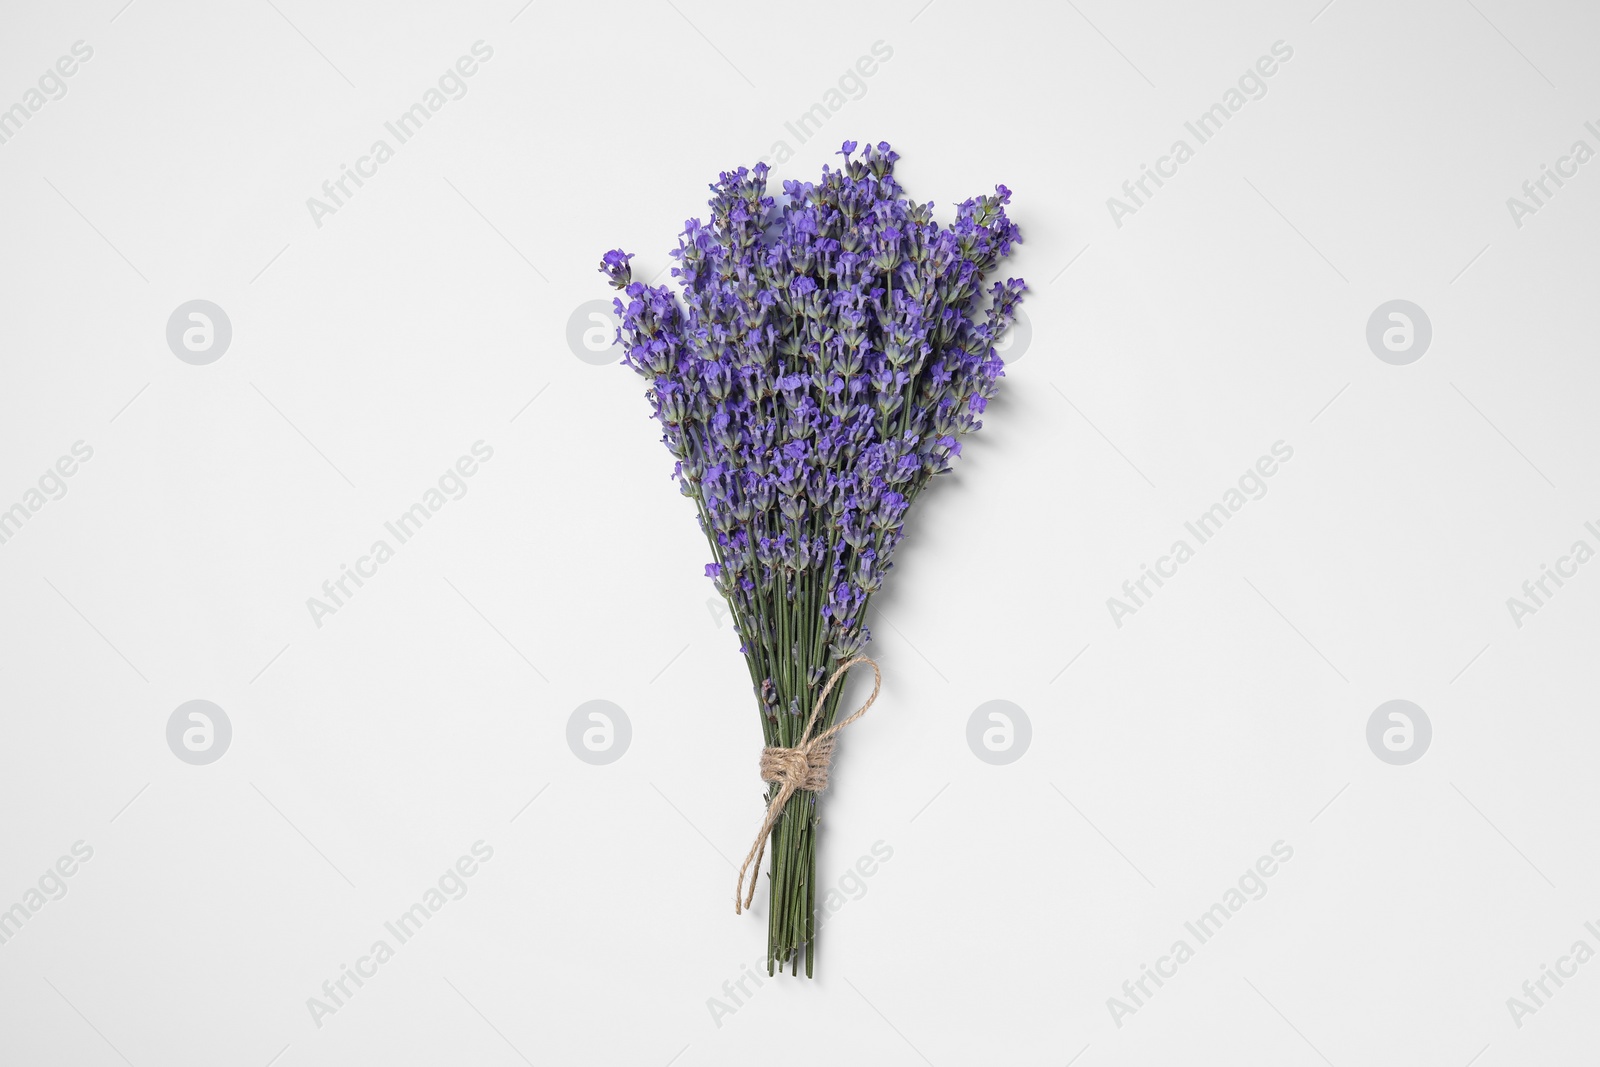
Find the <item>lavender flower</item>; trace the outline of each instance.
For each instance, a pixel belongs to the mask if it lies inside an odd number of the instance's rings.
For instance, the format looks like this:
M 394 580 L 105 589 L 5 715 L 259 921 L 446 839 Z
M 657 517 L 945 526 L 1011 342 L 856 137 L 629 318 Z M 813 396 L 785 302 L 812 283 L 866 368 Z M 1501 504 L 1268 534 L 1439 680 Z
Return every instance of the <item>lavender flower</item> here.
M 616 288 L 625 363 L 643 377 L 682 493 L 694 500 L 714 558 L 706 572 L 729 602 L 758 698 L 768 745 L 792 745 L 804 724 L 819 679 L 867 645 L 866 607 L 892 568 L 909 507 L 935 476 L 951 471 L 966 435 L 976 430 L 1005 370 L 994 345 L 1012 321 L 1027 285 L 1015 277 L 983 286 L 1021 236 L 1007 217 L 1008 188 L 961 202 L 949 226 L 935 220 L 932 206 L 907 199 L 892 172 L 898 156 L 887 145 L 845 141 L 839 167 L 824 166 L 818 182 L 784 181 L 782 202 L 767 193 L 767 166 L 724 172 L 711 187 L 709 220 L 689 219 L 672 256 L 680 293 L 632 281 L 629 253 L 606 252 L 600 270 Z M 775 937 L 774 959 L 785 961 L 805 943 L 810 971 L 810 911 L 804 908 L 790 931 Z M 840 686 L 824 709 L 823 725 L 831 722 Z

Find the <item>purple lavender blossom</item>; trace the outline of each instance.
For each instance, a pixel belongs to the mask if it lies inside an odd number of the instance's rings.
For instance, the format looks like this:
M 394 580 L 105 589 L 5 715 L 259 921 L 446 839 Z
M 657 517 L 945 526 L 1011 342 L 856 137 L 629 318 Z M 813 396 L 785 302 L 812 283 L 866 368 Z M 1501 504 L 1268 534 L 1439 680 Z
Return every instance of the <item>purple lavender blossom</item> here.
M 628 262 L 634 256 L 617 249 L 608 252 L 603 256 L 601 270 L 610 279 L 613 286 L 617 288 L 625 288 L 631 280 L 631 269 Z
M 1014 277 L 982 287 L 1021 236 L 1006 214 L 1010 190 L 965 200 L 947 227 L 933 219 L 933 206 L 906 199 L 892 172 L 898 156 L 888 145 L 845 141 L 839 167 L 824 167 L 819 182 L 785 181 L 783 203 L 766 193 L 767 166 L 724 172 L 711 187 L 710 220 L 689 219 L 673 256 L 681 294 L 632 281 L 628 253 L 607 252 L 600 269 L 622 294 L 615 300 L 627 365 L 643 376 L 683 493 L 695 500 L 716 560 L 706 570 L 728 598 L 763 706 L 785 705 L 833 666 L 866 646 L 866 605 L 892 567 L 908 507 L 934 476 L 950 471 L 965 435 L 976 430 L 1005 370 L 993 346 L 1012 321 L 1026 285 Z M 774 615 L 798 604 L 811 620 L 780 640 Z

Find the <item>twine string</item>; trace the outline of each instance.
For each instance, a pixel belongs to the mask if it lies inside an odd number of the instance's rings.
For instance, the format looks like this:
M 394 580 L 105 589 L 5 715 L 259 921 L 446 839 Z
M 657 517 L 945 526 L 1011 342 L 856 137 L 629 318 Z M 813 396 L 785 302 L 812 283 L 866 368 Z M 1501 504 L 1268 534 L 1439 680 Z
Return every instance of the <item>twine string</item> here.
M 758 883 L 760 866 L 767 842 L 785 807 L 796 791 L 820 792 L 826 789 L 836 734 L 863 716 L 877 699 L 881 686 L 881 673 L 875 661 L 866 656 L 857 656 L 840 665 L 831 676 L 817 697 L 805 730 L 794 747 L 769 746 L 763 749 L 760 760 L 761 780 L 780 786 L 767 809 L 763 823 L 740 869 L 735 898 L 736 914 L 751 907 Z M 852 667 L 864 663 L 870 665 L 874 674 L 874 685 L 871 694 L 855 712 L 816 736 L 812 736 L 828 697 L 836 685 Z M 755 869 L 750 878 L 747 892 L 745 882 L 752 865 Z

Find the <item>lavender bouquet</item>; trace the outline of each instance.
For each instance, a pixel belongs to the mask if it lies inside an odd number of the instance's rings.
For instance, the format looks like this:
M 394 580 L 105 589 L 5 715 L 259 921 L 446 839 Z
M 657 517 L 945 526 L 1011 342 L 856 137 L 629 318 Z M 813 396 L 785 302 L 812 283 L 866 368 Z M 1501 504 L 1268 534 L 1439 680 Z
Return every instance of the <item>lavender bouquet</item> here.
M 762 854 L 770 837 L 768 969 L 814 969 L 818 804 L 836 732 L 866 710 L 836 722 L 844 672 L 865 659 L 867 607 L 890 571 L 911 502 L 960 455 L 962 436 L 976 429 L 1005 369 L 993 346 L 1010 323 L 1026 286 L 1020 278 L 983 284 L 1021 236 L 1005 214 L 1009 190 L 964 201 L 948 228 L 934 220 L 933 206 L 907 200 L 892 172 L 899 155 L 883 142 L 855 157 L 857 144 L 846 141 L 841 166 L 824 168 L 818 183 L 785 181 L 783 205 L 766 193 L 767 165 L 721 174 L 712 188 L 709 222 L 689 219 L 673 256 L 681 294 L 632 281 L 628 255 L 618 249 L 604 255 L 601 270 L 626 297 L 615 300 L 626 364 L 642 376 L 682 493 L 694 501 L 713 556 L 705 571 L 729 605 L 751 677 L 766 748 L 761 763 L 768 814 L 739 878 L 736 911 L 752 904 Z

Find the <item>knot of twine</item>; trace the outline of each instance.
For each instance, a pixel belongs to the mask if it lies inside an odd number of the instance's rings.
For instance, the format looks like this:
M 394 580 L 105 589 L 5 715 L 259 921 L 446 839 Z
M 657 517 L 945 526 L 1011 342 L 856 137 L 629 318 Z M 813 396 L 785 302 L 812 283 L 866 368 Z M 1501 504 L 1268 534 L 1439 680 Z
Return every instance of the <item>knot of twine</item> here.
M 751 907 L 758 882 L 760 864 L 769 838 L 790 798 L 799 790 L 818 792 L 825 791 L 837 733 L 864 715 L 878 697 L 881 686 L 881 671 L 871 657 L 859 656 L 839 665 L 817 697 L 805 730 L 795 747 L 770 746 L 763 749 L 760 760 L 761 780 L 780 786 L 768 805 L 764 820 L 739 872 L 735 901 L 736 914 Z M 872 692 L 855 712 L 814 737 L 812 735 L 827 699 L 835 686 L 852 667 L 863 663 L 870 665 L 875 678 Z M 746 891 L 746 877 L 753 865 L 755 869 Z

